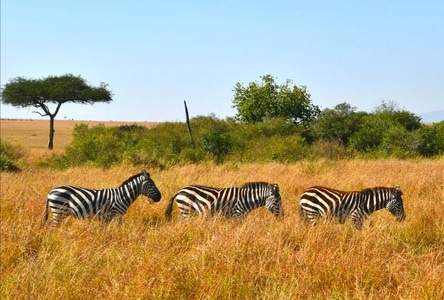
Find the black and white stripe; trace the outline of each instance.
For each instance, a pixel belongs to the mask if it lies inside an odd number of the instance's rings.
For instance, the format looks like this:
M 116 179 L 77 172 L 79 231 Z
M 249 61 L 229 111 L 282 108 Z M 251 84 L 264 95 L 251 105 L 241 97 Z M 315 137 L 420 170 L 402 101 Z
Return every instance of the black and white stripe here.
M 58 187 L 50 191 L 46 203 L 42 222 L 48 221 L 48 206 L 51 210 L 53 223 L 58 225 L 69 215 L 80 219 L 91 218 L 97 218 L 109 222 L 116 217 L 120 223 L 123 216 L 127 211 L 129 207 L 135 200 L 141 194 L 151 198 L 155 203 L 161 200 L 161 194 L 154 182 L 146 171 L 142 169 L 142 172 L 131 177 L 125 181 L 117 188 L 111 188 L 98 190 L 72 186 L 67 185 Z
M 174 201 L 176 201 L 178 207 L 183 218 L 187 218 L 193 215 L 206 216 L 212 216 L 216 214 L 220 214 L 226 217 L 240 219 L 245 217 L 248 213 L 257 208 L 264 206 L 277 217 L 283 215 L 282 203 L 278 185 L 261 182 L 251 182 L 239 187 L 218 188 L 198 185 L 190 185 L 183 188 L 176 193 L 171 199 L 165 213 L 166 219 L 171 219 Z
M 358 229 L 362 227 L 363 222 L 369 215 L 378 210 L 386 208 L 395 216 L 398 221 L 402 221 L 406 218 L 404 210 L 402 198 L 402 190 L 398 187 L 391 188 L 385 187 L 378 187 L 365 189 L 361 191 L 342 191 L 320 186 L 316 186 L 308 189 L 303 192 L 300 199 L 300 214 L 303 219 L 310 223 L 314 224 L 317 218 L 332 218 L 343 224 L 346 219 L 350 217 L 354 225 Z

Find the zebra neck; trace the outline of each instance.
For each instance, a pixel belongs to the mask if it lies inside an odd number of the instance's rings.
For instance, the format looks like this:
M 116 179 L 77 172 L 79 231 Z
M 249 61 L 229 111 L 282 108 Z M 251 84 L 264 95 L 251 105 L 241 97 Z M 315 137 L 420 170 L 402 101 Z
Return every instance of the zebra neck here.
M 248 200 L 249 205 L 252 209 L 257 208 L 264 206 L 265 206 L 265 197 L 262 197 L 259 192 L 258 190 L 252 189 L 243 189 L 241 193 L 243 198 L 244 199 Z
M 128 203 L 132 203 L 140 194 L 140 188 L 136 181 L 129 181 L 118 189 L 119 191 L 120 199 L 124 200 Z
M 365 207 L 368 213 L 372 213 L 382 209 L 386 208 L 387 204 L 390 199 L 390 195 L 386 191 L 382 190 L 375 190 L 370 194 L 366 194 L 365 197 Z

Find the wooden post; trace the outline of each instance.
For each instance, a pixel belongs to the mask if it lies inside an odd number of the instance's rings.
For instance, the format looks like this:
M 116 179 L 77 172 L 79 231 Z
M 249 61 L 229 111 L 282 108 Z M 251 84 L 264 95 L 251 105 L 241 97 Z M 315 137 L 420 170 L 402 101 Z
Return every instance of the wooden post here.
M 186 118 L 186 122 L 187 126 L 190 139 L 191 146 L 194 147 L 194 144 L 192 134 L 189 118 L 189 115 L 187 105 L 185 99 L 184 101 L 185 110 Z

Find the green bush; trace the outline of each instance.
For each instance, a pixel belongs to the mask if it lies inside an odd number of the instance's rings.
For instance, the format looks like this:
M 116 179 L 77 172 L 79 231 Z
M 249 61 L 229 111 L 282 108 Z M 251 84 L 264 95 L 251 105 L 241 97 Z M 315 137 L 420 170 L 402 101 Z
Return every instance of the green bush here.
M 417 151 L 419 143 L 419 137 L 416 131 L 409 131 L 404 127 L 398 124 L 394 124 L 383 132 L 383 136 L 382 141 L 379 148 L 387 157 L 406 158 L 411 158 L 417 156 Z
M 293 162 L 306 159 L 314 160 L 322 158 L 333 160 L 350 158 L 356 156 L 375 159 L 384 157 L 403 158 L 411 158 L 419 156 L 429 157 L 444 154 L 444 122 L 429 126 L 423 125 L 418 129 L 410 129 L 405 126 L 407 122 L 399 122 L 386 113 L 380 114 L 354 114 L 353 117 L 362 117 L 361 121 L 354 123 L 353 132 L 348 140 L 349 146 L 342 139 L 332 138 L 332 134 L 310 142 L 306 138 L 310 127 L 292 124 L 278 118 L 250 124 L 243 124 L 233 119 L 219 120 L 214 115 L 197 117 L 190 120 L 192 135 L 191 139 L 185 122 L 167 122 L 151 128 L 136 125 L 113 127 L 107 127 L 100 125 L 90 128 L 86 125 L 79 125 L 74 128 L 72 142 L 65 150 L 64 155 L 54 155 L 40 165 L 66 169 L 71 166 L 89 165 L 107 168 L 119 164 L 144 165 L 162 169 L 181 164 L 197 163 L 213 160 L 218 164 L 225 162 Z
M 143 152 L 146 158 L 146 165 L 166 167 L 177 164 L 180 162 L 181 153 L 186 149 L 191 147 L 190 140 L 185 123 L 173 122 L 171 123 L 163 123 L 151 129 L 145 129 L 144 133 L 133 147 L 127 149 L 127 156 L 132 158 L 141 151 Z
M 430 157 L 438 155 L 444 155 L 444 120 L 439 123 L 435 123 L 431 125 L 426 125 L 419 129 L 419 141 L 418 150 L 420 154 L 426 157 Z
M 18 166 L 18 161 L 23 157 L 25 153 L 22 147 L 13 145 L 5 141 L 0 141 L 0 171 L 15 172 L 20 171 L 20 168 Z
M 417 131 L 413 130 L 409 131 L 403 123 L 399 122 L 392 118 L 389 118 L 387 113 L 381 113 L 379 114 L 371 114 L 364 117 L 361 129 L 354 133 L 350 138 L 350 144 L 351 148 L 362 153 L 378 153 L 378 156 L 389 157 L 395 157 L 402 158 L 411 157 L 416 155 L 419 142 Z
M 122 161 L 122 152 L 123 154 L 127 143 L 131 146 L 132 133 L 131 129 L 126 132 L 117 127 L 106 127 L 102 124 L 88 129 L 88 125 L 83 124 L 75 127 L 73 131 L 73 142 L 66 148 L 65 152 L 70 161 L 76 165 L 86 165 L 108 167 L 115 165 Z
M 331 143 L 331 145 L 338 143 L 343 146 L 348 146 L 350 137 L 361 128 L 362 123 L 367 113 L 361 112 L 356 112 L 356 108 L 347 103 L 343 103 L 336 105 L 334 109 L 324 109 L 319 116 L 311 125 L 311 135 L 317 139 L 327 141 Z
M 214 158 L 217 164 L 221 164 L 224 160 L 225 156 L 229 153 L 233 146 L 230 136 L 228 132 L 217 129 L 211 129 L 207 134 L 203 136 L 203 143 L 205 151 L 210 154 L 210 156 Z
M 341 142 L 333 140 L 334 141 L 322 140 L 318 140 L 311 145 L 307 155 L 307 159 L 314 160 L 321 158 L 325 158 L 331 160 L 349 159 L 354 157 L 356 155 L 356 151 L 350 147 L 344 147 Z

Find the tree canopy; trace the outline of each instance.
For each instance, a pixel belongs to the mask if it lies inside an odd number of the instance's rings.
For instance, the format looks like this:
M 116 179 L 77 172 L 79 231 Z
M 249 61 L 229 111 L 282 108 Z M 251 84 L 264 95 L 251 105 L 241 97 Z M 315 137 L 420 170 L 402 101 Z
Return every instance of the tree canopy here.
M 28 79 L 24 77 L 17 77 L 9 81 L 2 90 L 1 94 L 1 98 L 4 104 L 9 104 L 18 107 L 25 107 L 32 106 L 41 109 L 46 113 L 42 115 L 50 115 L 51 113 L 48 108 L 47 103 L 53 103 L 59 105 L 69 102 L 85 104 L 93 104 L 97 102 L 108 102 L 112 101 L 112 94 L 108 89 L 107 84 L 103 83 L 98 87 L 91 87 L 82 77 L 69 74 L 59 76 L 51 76 L 41 79 Z
M 270 75 L 261 76 L 261 82 L 250 82 L 247 87 L 238 82 L 234 87 L 233 108 L 237 108 L 237 113 L 236 118 L 241 121 L 247 123 L 252 123 L 261 122 L 265 119 L 270 118 L 282 118 L 294 124 L 308 123 L 317 117 L 320 111 L 318 107 L 311 102 L 311 96 L 305 86 L 295 86 L 291 80 L 287 79 L 283 84 L 279 85 L 275 82 L 275 78 Z
M 35 111 L 42 116 L 49 116 L 50 120 L 50 130 L 48 148 L 53 149 L 54 120 L 62 104 L 70 102 L 84 104 L 93 104 L 97 102 L 108 102 L 112 101 L 112 93 L 108 88 L 107 84 L 101 83 L 99 87 L 90 86 L 82 77 L 69 74 L 59 76 L 49 76 L 45 78 L 37 79 L 28 79 L 24 77 L 17 77 L 6 83 L 1 92 L 1 100 L 4 104 L 8 104 L 17 107 L 34 107 L 44 112 Z M 57 105 L 52 113 L 48 105 L 50 103 Z

